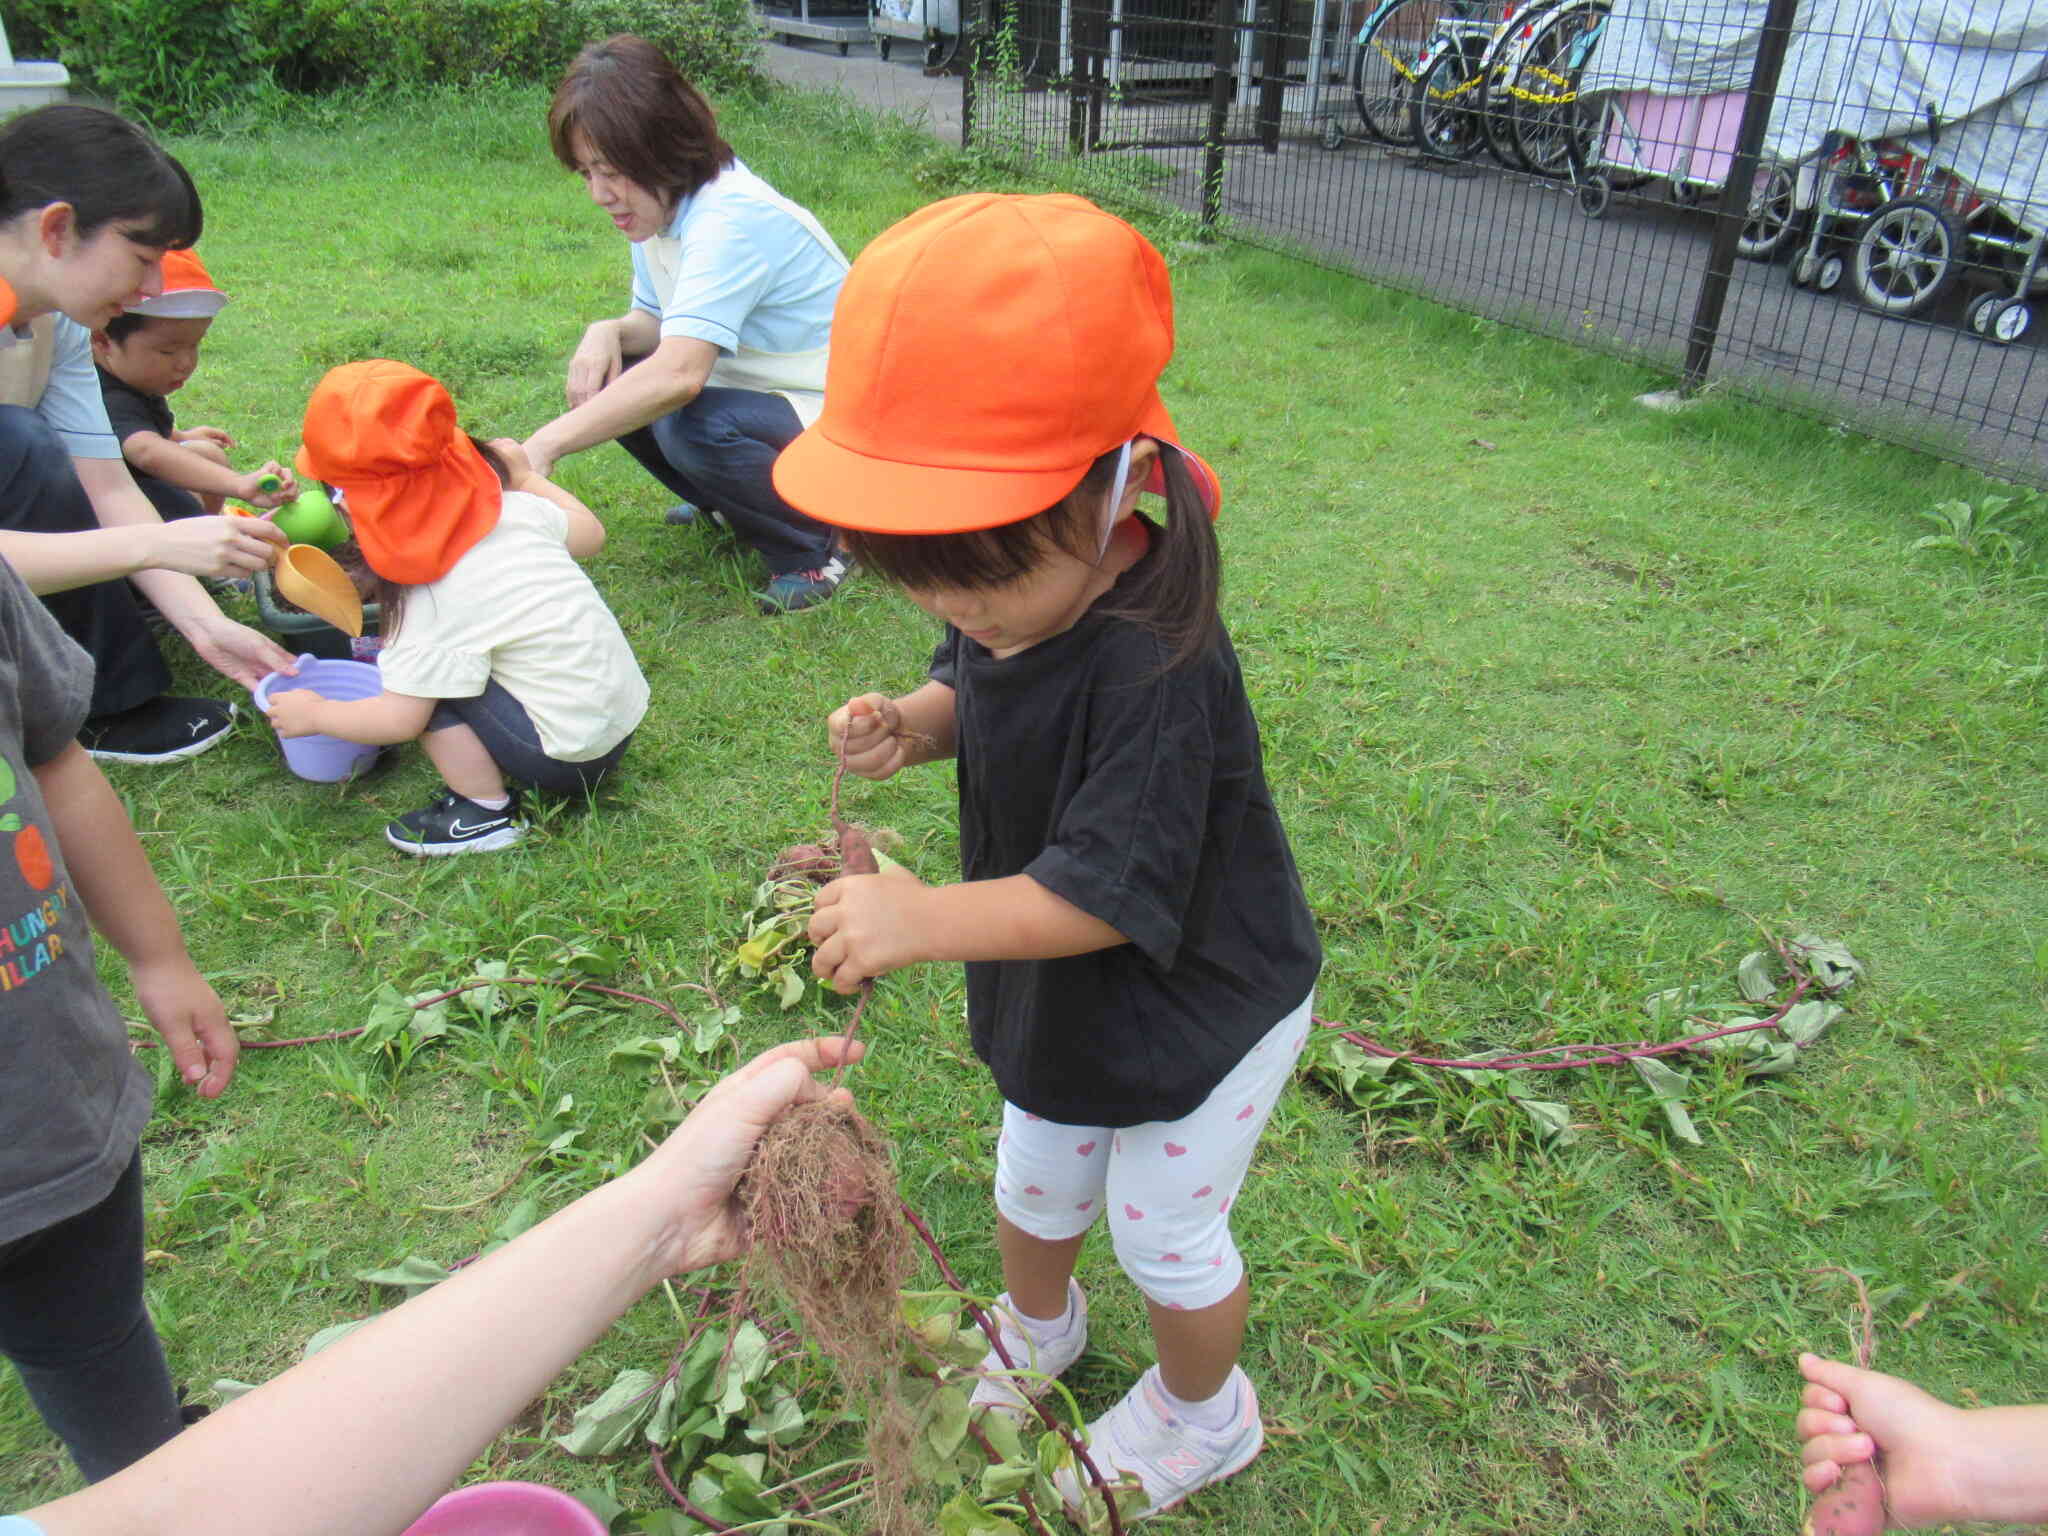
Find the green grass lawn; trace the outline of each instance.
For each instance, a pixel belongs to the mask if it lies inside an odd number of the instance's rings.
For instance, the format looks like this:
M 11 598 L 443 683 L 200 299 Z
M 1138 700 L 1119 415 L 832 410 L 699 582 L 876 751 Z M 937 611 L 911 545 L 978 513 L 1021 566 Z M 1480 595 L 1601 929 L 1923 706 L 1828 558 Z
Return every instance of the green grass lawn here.
M 1662 416 L 1631 404 L 1662 379 L 1266 254 L 1190 244 L 1170 219 L 1154 227 L 1175 268 L 1182 340 L 1164 390 L 1184 432 L 1224 476 L 1225 607 L 1264 726 L 1269 769 L 1329 951 L 1318 1011 L 1390 1042 L 1448 1054 L 1679 1031 L 1640 1005 L 1667 987 L 1732 1004 L 1737 962 L 1769 934 L 1842 940 L 1869 970 L 1793 1073 L 1747 1079 L 1726 1059 L 1689 1066 L 1690 1146 L 1630 1069 L 1555 1074 L 1530 1090 L 1566 1105 L 1576 1139 L 1546 1143 L 1497 1083 L 1402 1068 L 1352 1094 L 1309 1072 L 1281 1104 L 1238 1212 L 1254 1290 L 1248 1362 L 1273 1434 L 1261 1460 L 1161 1528 L 1236 1533 L 1770 1532 L 1796 1529 L 1795 1352 L 1847 1349 L 1855 1297 L 1826 1265 L 1868 1277 L 1885 1366 L 1971 1404 L 2048 1397 L 2048 1125 L 2039 1024 L 2048 984 L 2041 565 L 1913 547 L 1935 502 L 1998 489 L 1961 470 L 1738 401 Z M 639 650 L 656 702 L 628 761 L 591 813 L 561 812 L 512 854 L 415 863 L 385 846 L 380 825 L 437 791 L 416 752 L 356 786 L 319 788 L 288 776 L 260 717 L 191 765 L 113 772 L 200 960 L 234 1013 L 279 1038 L 361 1025 L 382 985 L 417 994 L 496 966 L 554 976 L 575 951 L 696 1017 L 775 849 L 821 831 L 829 776 L 822 717 L 852 692 L 913 686 L 932 638 L 925 619 L 867 577 L 823 611 L 771 622 L 754 614 L 752 562 L 716 537 L 662 526 L 663 494 L 616 448 L 567 460 L 561 475 L 612 530 L 594 572 Z M 612 1048 L 668 1027 L 651 1009 L 552 989 L 517 991 L 403 1057 L 346 1043 L 249 1054 L 229 1095 L 205 1106 L 166 1083 L 147 1140 L 151 1303 L 181 1381 L 261 1380 L 293 1361 L 310 1335 L 395 1299 L 354 1276 L 411 1255 L 461 1260 L 523 1206 L 547 1208 L 631 1162 L 673 1109 L 660 1075 Z M 626 250 L 545 151 L 542 93 L 504 90 L 375 107 L 178 145 L 207 198 L 206 262 L 232 296 L 178 414 L 235 431 L 250 462 L 291 452 L 305 397 L 326 366 L 381 354 L 440 375 L 479 434 L 523 436 L 559 408 L 562 367 L 584 322 L 626 305 Z M 868 1014 L 862 1107 L 896 1141 L 903 1186 L 971 1287 L 999 1290 L 988 1197 L 997 1097 L 966 1045 L 958 976 L 935 968 L 886 980 Z M 997 173 L 840 105 L 781 97 L 726 103 L 728 130 L 750 165 L 817 212 L 850 252 L 919 203 Z M 621 1366 L 662 1366 L 678 1328 L 659 1295 L 637 1309 L 488 1451 L 471 1475 L 528 1477 L 660 1507 L 643 1451 L 577 1462 L 550 1441 Z M 847 790 L 850 813 L 900 832 L 906 862 L 943 879 L 955 858 L 950 775 L 930 770 Z M 1074 1390 L 1096 1412 L 1150 1356 L 1141 1307 L 1101 1242 L 1082 1261 L 1098 1324 Z M 844 1023 L 843 1003 L 726 991 L 744 1010 L 726 1041 L 669 1069 L 684 1092 L 763 1044 Z M 10 1377 L 0 1387 L 0 1509 L 49 1498 L 72 1478 Z

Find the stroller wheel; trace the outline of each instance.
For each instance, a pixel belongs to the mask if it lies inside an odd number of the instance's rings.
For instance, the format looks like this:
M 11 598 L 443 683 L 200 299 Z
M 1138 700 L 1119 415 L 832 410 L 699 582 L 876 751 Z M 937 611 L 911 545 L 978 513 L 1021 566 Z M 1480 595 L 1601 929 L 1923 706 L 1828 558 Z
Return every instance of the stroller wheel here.
M 1964 315 L 1968 329 L 1979 337 L 1986 335 L 1989 313 L 2003 300 L 2003 295 L 1994 290 L 1983 293 L 1968 302 L 1965 308 Z
M 1926 198 L 1900 198 L 1890 201 L 1870 217 L 1855 248 L 1854 282 L 1860 297 L 1869 308 L 1893 318 L 1908 318 L 1934 306 L 1961 275 L 1967 234 L 1956 214 L 1943 204 Z
M 2017 298 L 2005 298 L 1987 311 L 1983 333 L 1987 339 L 1999 345 L 2010 345 L 2025 335 L 2031 324 L 2032 312 L 2029 303 Z
M 1832 253 L 1820 259 L 1813 272 L 1811 281 L 1816 290 L 1822 293 L 1832 292 L 1841 283 L 1846 265 L 1843 257 L 1837 253 Z
M 1579 186 L 1577 196 L 1579 207 L 1587 218 L 1596 219 L 1603 217 L 1609 209 L 1612 196 L 1612 188 L 1605 176 L 1596 173 L 1587 177 Z

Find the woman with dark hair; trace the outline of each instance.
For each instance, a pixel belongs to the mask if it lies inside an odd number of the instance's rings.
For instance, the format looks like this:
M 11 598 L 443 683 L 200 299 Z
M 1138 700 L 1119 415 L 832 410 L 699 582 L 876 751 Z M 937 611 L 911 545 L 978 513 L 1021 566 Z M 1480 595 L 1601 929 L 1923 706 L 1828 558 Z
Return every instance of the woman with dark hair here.
M 94 757 L 153 764 L 191 757 L 220 741 L 231 727 L 232 708 L 213 700 L 169 697 L 170 674 L 151 634 L 136 589 L 223 675 L 245 686 L 292 662 L 276 643 L 223 615 L 197 578 L 242 576 L 266 567 L 284 537 L 267 522 L 206 516 L 166 524 L 133 482 L 109 426 L 91 354 L 90 334 L 133 304 L 161 292 L 163 253 L 196 243 L 203 223 L 199 198 L 185 169 L 138 128 L 112 112 L 81 105 L 52 105 L 24 113 L 0 127 L 0 553 L 95 662 L 93 689 L 81 738 Z
M 746 169 L 720 135 L 710 106 L 658 48 L 638 36 L 618 35 L 587 47 L 576 57 L 555 94 L 548 123 L 553 150 L 632 246 L 632 300 L 625 314 L 589 325 L 567 369 L 567 412 L 537 430 L 523 445 L 536 473 L 547 477 L 561 457 L 615 440 L 683 501 L 668 517 L 679 524 L 715 514 L 761 555 L 771 578 L 757 599 L 769 614 L 800 610 L 831 598 L 848 572 L 833 531 L 793 508 L 776 493 L 770 476 L 774 458 L 821 410 L 831 316 L 847 261 L 815 218 Z

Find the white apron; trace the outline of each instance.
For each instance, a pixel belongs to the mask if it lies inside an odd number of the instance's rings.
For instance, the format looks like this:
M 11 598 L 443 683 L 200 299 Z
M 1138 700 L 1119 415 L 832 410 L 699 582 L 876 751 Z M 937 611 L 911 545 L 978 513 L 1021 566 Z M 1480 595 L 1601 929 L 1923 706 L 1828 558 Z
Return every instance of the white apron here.
M 54 353 L 54 316 L 45 314 L 30 322 L 30 336 L 25 340 L 9 328 L 0 329 L 0 404 L 33 407 L 40 403 L 51 375 Z

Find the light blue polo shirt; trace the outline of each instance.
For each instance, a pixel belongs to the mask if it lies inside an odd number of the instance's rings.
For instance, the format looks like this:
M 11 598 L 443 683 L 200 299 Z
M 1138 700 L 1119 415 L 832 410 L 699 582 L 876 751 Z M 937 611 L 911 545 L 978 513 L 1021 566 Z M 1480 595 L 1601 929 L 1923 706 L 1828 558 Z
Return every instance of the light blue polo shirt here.
M 632 307 L 658 317 L 661 337 L 688 336 L 705 340 L 729 356 L 741 348 L 780 355 L 807 352 L 828 346 L 832 315 L 845 269 L 838 255 L 821 244 L 791 210 L 796 206 L 737 161 L 680 204 L 664 236 L 682 243 L 674 288 L 667 296 L 659 294 L 644 243 L 634 243 Z
M 45 1536 L 40 1526 L 25 1517 L 13 1516 L 0 1516 L 0 1536 Z
M 121 459 L 121 446 L 111 430 L 92 357 L 89 332 L 65 315 L 54 315 L 51 371 L 42 396 L 34 408 L 63 441 L 67 452 L 78 459 Z M 25 332 L 0 326 L 0 346 L 28 345 Z M 4 1525 L 0 1525 L 0 1536 L 8 1536 Z

